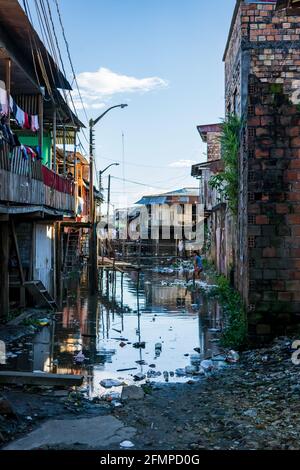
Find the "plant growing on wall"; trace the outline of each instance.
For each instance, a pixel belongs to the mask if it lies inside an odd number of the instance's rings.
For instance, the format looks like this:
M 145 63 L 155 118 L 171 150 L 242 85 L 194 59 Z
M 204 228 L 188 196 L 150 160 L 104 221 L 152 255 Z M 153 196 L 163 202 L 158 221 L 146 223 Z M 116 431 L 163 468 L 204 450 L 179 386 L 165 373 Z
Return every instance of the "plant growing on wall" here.
M 238 168 L 238 156 L 240 145 L 240 138 L 242 126 L 242 120 L 237 116 L 233 114 L 229 114 L 223 124 L 221 138 L 222 158 L 224 162 L 224 171 L 211 177 L 209 181 L 210 187 L 217 190 L 222 199 L 226 200 L 232 213 L 237 214 L 238 208 L 239 175 Z

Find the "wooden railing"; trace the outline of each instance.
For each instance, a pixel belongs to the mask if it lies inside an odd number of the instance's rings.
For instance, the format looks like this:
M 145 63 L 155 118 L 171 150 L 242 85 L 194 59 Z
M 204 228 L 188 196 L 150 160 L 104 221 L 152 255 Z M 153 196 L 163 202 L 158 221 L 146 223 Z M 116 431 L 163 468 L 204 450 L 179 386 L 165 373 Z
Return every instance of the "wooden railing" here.
M 41 160 L 34 160 L 28 157 L 27 159 L 23 157 L 22 151 L 20 147 L 15 147 L 11 152 L 8 144 L 5 142 L 0 150 L 0 168 L 13 173 L 31 178 L 38 180 L 43 181 L 42 166 Z
M 0 202 L 6 202 L 30 205 L 41 205 L 57 209 L 61 211 L 74 212 L 75 203 L 74 198 L 74 184 L 65 178 L 56 174 L 42 164 L 42 161 L 29 158 L 24 158 L 20 147 L 15 147 L 11 153 L 8 144 L 4 143 L 0 150 Z

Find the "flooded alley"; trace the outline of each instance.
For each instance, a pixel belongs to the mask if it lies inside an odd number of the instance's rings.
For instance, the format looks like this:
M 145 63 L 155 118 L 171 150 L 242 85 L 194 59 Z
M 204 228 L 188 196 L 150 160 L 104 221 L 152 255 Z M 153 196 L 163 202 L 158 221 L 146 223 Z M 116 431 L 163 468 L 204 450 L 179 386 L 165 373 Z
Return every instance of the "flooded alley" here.
M 22 348 L 20 343 L 14 344 L 8 352 L 8 362 L 6 366 L 9 370 L 53 372 L 60 374 L 71 374 L 84 375 L 84 389 L 88 398 L 100 397 L 112 391 L 120 391 L 122 384 L 144 383 L 149 380 L 157 382 L 185 382 L 194 377 L 201 377 L 197 373 L 197 367 L 203 359 L 210 359 L 218 354 L 219 334 L 222 328 L 222 318 L 220 306 L 213 300 L 209 301 L 201 295 L 199 288 L 187 280 L 192 276 L 187 269 L 169 269 L 149 266 L 142 270 L 125 273 L 107 269 L 101 272 L 99 296 L 90 297 L 84 272 L 80 278 L 69 279 L 66 284 L 65 297 L 62 311 L 55 314 L 53 321 L 46 321 L 35 336 L 32 343 L 26 341 Z

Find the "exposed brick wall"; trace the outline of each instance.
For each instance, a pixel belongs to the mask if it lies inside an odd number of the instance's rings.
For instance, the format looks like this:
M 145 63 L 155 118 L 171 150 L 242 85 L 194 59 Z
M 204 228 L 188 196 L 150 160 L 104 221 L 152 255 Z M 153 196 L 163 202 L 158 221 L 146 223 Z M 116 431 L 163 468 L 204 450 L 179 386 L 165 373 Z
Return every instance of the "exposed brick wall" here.
M 207 159 L 209 162 L 219 160 L 221 157 L 221 149 L 220 136 L 220 132 L 208 132 L 207 135 Z
M 266 333 L 278 329 L 284 330 L 287 325 L 300 320 L 300 106 L 300 16 L 288 16 L 285 11 L 275 12 L 275 3 L 242 1 L 237 12 L 225 56 L 225 75 L 226 109 L 233 111 L 233 101 L 237 102 L 236 111 L 244 117 L 245 129 L 240 155 L 240 191 L 236 259 L 236 283 L 248 306 L 250 327 L 253 331 Z M 246 100 L 242 97 L 246 89 Z

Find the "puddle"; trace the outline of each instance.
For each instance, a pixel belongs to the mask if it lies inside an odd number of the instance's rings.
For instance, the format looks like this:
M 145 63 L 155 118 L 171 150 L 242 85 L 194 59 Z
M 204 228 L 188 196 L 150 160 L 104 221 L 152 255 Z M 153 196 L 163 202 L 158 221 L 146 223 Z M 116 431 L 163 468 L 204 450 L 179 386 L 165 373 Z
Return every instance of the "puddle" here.
M 170 382 L 184 382 L 191 379 L 191 376 L 178 377 L 174 371 L 190 366 L 197 349 L 202 360 L 219 354 L 218 344 L 219 332 L 223 325 L 220 308 L 214 300 L 206 302 L 198 291 L 185 287 L 186 274 L 174 273 L 161 273 L 148 269 L 139 274 L 134 272 L 127 274 L 103 272 L 101 282 L 101 293 L 99 298 L 90 298 L 83 279 L 80 284 L 75 280 L 70 283 L 65 306 L 62 312 L 55 315 L 55 320 L 52 325 L 43 328 L 35 335 L 33 343 L 17 342 L 9 352 L 5 368 L 14 370 L 54 372 L 64 374 L 83 374 L 85 378 L 85 389 L 90 397 L 97 396 L 120 391 L 120 387 L 104 388 L 99 383 L 105 379 L 115 379 L 128 384 L 145 382 L 135 382 L 133 376 L 137 374 L 146 375 L 151 371 L 151 381 L 164 382 L 167 374 Z M 76 363 L 74 358 L 81 351 L 86 359 L 81 363 Z M 134 343 L 145 343 L 142 348 L 134 347 Z

